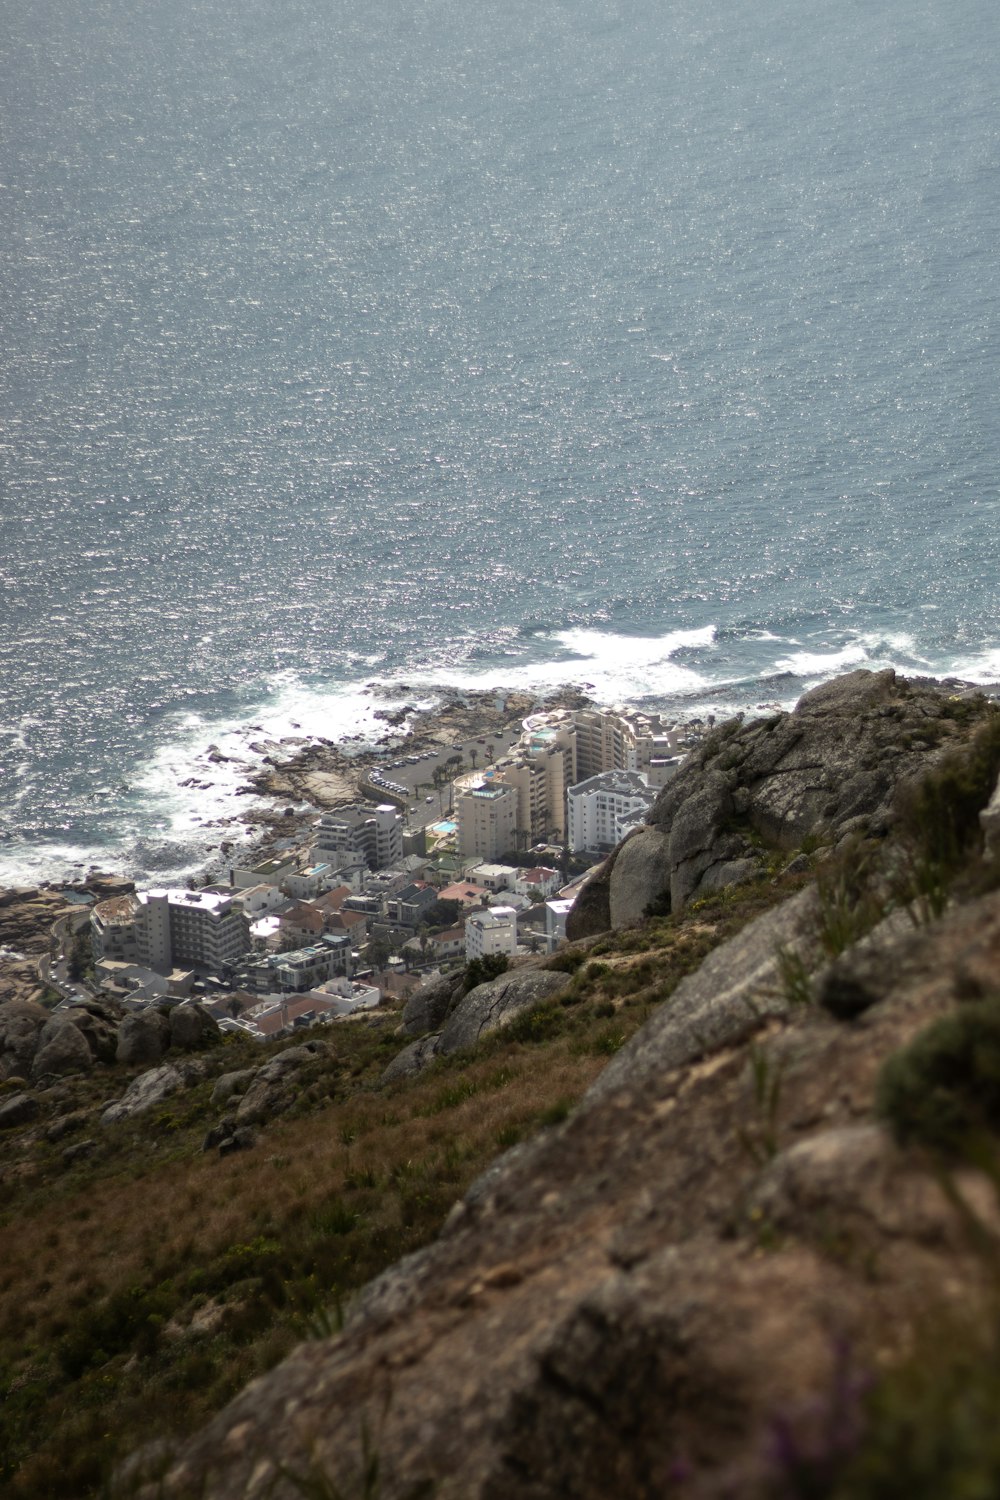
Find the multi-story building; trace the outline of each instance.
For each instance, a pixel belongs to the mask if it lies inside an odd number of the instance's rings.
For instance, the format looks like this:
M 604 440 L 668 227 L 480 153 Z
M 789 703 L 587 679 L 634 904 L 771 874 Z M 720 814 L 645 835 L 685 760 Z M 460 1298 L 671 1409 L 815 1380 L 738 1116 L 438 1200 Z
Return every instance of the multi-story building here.
M 315 988 L 338 976 L 349 977 L 352 971 L 351 940 L 347 935 L 326 934 L 318 942 L 294 951 L 269 955 L 246 966 L 243 977 L 245 984 L 260 993 L 302 993 Z
M 515 847 L 515 836 L 518 825 L 518 796 L 517 789 L 486 773 L 481 784 L 459 790 L 454 802 L 457 824 L 458 854 L 463 858 L 476 858 L 493 863 L 502 855 Z
M 562 877 L 557 869 L 542 866 L 517 869 L 511 888 L 518 894 L 530 896 L 535 892 L 546 898 L 555 895 L 562 883 Z
M 620 706 L 608 709 L 585 709 L 572 711 L 568 716 L 575 726 L 577 738 L 577 778 L 582 781 L 607 770 L 629 770 L 647 772 L 652 761 L 673 757 L 677 747 L 677 734 L 656 715 Z
M 566 920 L 574 904 L 573 898 L 558 898 L 546 901 L 546 951 L 551 953 L 566 939 Z
M 568 846 L 570 850 L 603 853 L 613 848 L 623 836 L 628 826 L 645 818 L 656 799 L 656 792 L 647 785 L 643 776 L 635 771 L 614 770 L 597 774 L 570 788 L 568 792 Z
M 385 917 L 388 922 L 400 927 L 415 928 L 421 924 L 428 909 L 438 901 L 438 891 L 425 882 L 419 881 L 411 883 L 387 899 L 384 906 Z
M 278 885 L 287 877 L 296 873 L 298 860 L 294 856 L 268 858 L 254 867 L 232 867 L 230 874 L 231 885 L 237 889 L 247 888 L 260 884 Z
M 517 943 L 517 911 L 511 906 L 496 906 L 476 911 L 467 918 L 465 925 L 465 950 L 468 961 L 497 953 L 511 955 L 515 952 Z
M 514 866 L 485 862 L 467 870 L 469 880 L 493 893 L 510 889 L 517 877 L 518 871 Z
M 250 950 L 249 924 L 238 902 L 232 896 L 217 892 L 168 889 L 145 892 L 140 895 L 142 910 L 137 921 L 139 961 L 160 972 L 167 972 L 176 963 L 215 970 L 232 964 Z
M 338 883 L 338 873 L 329 862 L 320 862 L 296 871 L 283 879 L 283 888 L 291 898 L 302 900 L 312 899 L 328 891 Z
M 313 850 L 314 863 L 328 862 L 336 866 L 346 857 L 363 858 L 371 870 L 381 870 L 393 864 L 403 856 L 403 817 L 396 807 L 388 804 L 355 803 L 322 814 L 316 825 Z
M 161 889 L 101 904 L 92 914 L 91 923 L 95 958 L 129 959 L 159 974 L 169 974 L 176 965 L 187 965 L 212 971 L 234 963 L 250 949 L 249 924 L 238 899 L 228 892 Z
M 565 833 L 565 801 L 567 788 L 576 781 L 576 727 L 568 720 L 549 722 L 540 720 L 536 722 L 529 721 L 512 758 L 496 770 L 495 779 L 514 788 L 518 797 L 515 842 L 523 847 L 540 840 L 561 840 Z
M 136 915 L 140 907 L 139 897 L 133 893 L 114 897 L 96 905 L 91 914 L 91 938 L 93 953 L 96 963 L 103 959 L 118 963 L 136 963 L 138 955 L 137 946 Z

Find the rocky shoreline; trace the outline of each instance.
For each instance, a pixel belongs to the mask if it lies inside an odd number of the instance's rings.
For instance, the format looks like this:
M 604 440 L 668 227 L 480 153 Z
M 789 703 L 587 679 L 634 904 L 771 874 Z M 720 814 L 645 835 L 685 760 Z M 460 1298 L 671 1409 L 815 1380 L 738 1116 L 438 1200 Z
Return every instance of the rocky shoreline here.
M 263 798 L 309 803 L 313 808 L 325 810 L 356 798 L 369 772 L 389 753 L 403 747 L 415 753 L 438 748 L 454 748 L 482 736 L 520 728 L 521 721 L 533 712 L 591 706 L 591 700 L 571 686 L 543 696 L 521 691 L 500 695 L 478 691 L 447 697 L 430 709 L 418 709 L 404 685 L 398 690 L 404 700 L 398 709 L 377 710 L 376 715 L 388 728 L 379 746 L 353 750 L 341 742 L 326 740 L 305 742 L 291 737 L 273 746 L 257 744 L 250 747 L 263 753 L 264 768 L 250 778 L 245 790 Z M 243 815 L 246 821 L 258 821 L 255 812 Z
M 265 762 L 236 793 L 255 802 L 233 813 L 232 825 L 242 825 L 252 835 L 248 847 L 241 842 L 240 858 L 245 862 L 267 857 L 278 846 L 285 848 L 304 841 L 316 813 L 362 798 L 369 773 L 404 744 L 408 752 L 456 748 L 489 733 L 519 732 L 521 721 L 533 712 L 588 706 L 590 699 L 570 686 L 545 696 L 518 691 L 501 696 L 480 691 L 447 696 L 430 709 L 418 709 L 406 687 L 399 688 L 400 706 L 376 712 L 387 728 L 379 745 L 353 749 L 350 741 L 283 739 L 278 742 L 255 741 L 250 746 Z M 91 871 L 84 881 L 0 889 L 0 1004 L 12 1000 L 36 1000 L 46 991 L 38 966 L 50 951 L 54 923 L 81 909 L 65 893 L 103 898 L 134 887 L 133 883 L 103 872 Z M 218 854 L 205 860 L 201 880 L 222 879 L 236 844 L 223 837 Z M 211 749 L 208 760 L 225 760 L 219 750 Z

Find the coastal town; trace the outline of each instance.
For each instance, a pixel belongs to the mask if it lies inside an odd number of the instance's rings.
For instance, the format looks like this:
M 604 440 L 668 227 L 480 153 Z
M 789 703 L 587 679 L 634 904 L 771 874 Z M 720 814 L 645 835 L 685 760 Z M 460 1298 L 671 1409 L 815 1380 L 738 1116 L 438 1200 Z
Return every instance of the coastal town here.
M 70 1008 L 98 991 L 131 1011 L 197 1002 L 212 1014 L 221 1030 L 269 1040 L 386 1005 L 400 1005 L 423 979 L 482 959 L 498 969 L 519 956 L 551 952 L 564 940 L 567 915 L 587 874 L 645 815 L 699 732 L 623 706 L 605 709 L 575 698 L 513 718 L 506 699 L 462 715 L 462 703 L 449 705 L 450 741 L 427 735 L 386 736 L 389 749 L 364 755 L 351 778 L 349 761 L 333 750 L 339 771 L 317 767 L 313 747 L 299 747 L 256 788 L 276 797 L 298 774 L 298 793 L 329 804 L 323 812 L 275 817 L 265 855 L 172 887 L 136 888 L 128 881 L 84 897 L 56 935 L 56 954 L 41 967 L 54 1008 Z

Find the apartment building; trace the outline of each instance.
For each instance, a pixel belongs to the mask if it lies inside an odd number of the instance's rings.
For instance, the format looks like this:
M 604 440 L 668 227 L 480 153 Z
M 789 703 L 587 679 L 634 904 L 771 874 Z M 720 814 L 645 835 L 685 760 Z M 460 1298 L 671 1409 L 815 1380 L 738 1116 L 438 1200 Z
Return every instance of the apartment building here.
M 403 817 L 394 805 L 382 804 L 354 803 L 324 813 L 315 826 L 313 849 L 314 865 L 326 862 L 336 866 L 346 857 L 362 857 L 371 870 L 382 870 L 403 857 Z
M 455 797 L 454 806 L 457 823 L 457 844 L 459 856 L 464 859 L 476 858 L 485 862 L 494 862 L 503 854 L 515 847 L 515 836 L 518 826 L 518 796 L 516 788 L 501 782 L 497 776 L 485 775 L 481 784 L 460 790 Z
M 208 890 L 162 889 L 100 904 L 91 915 L 91 930 L 95 959 L 132 961 L 159 974 L 169 974 L 175 966 L 190 966 L 205 970 L 217 970 L 234 963 L 250 950 L 249 924 L 238 899 L 230 893 Z
M 304 993 L 340 976 L 349 977 L 352 971 L 351 940 L 347 935 L 326 934 L 315 943 L 294 951 L 269 955 L 246 966 L 244 977 L 247 987 L 261 993 Z
M 613 848 L 636 821 L 644 820 L 656 799 L 657 793 L 647 785 L 643 776 L 635 771 L 612 770 L 599 773 L 568 789 L 567 844 L 570 850 L 603 853 Z
M 465 922 L 465 952 L 468 960 L 499 953 L 513 955 L 517 945 L 517 911 L 511 906 L 497 906 L 473 912 Z
M 566 790 L 577 780 L 576 726 L 568 720 L 550 722 L 547 717 L 528 722 L 512 758 L 497 769 L 494 779 L 514 788 L 517 794 L 516 846 L 552 839 L 560 842 L 565 837 L 565 812 Z

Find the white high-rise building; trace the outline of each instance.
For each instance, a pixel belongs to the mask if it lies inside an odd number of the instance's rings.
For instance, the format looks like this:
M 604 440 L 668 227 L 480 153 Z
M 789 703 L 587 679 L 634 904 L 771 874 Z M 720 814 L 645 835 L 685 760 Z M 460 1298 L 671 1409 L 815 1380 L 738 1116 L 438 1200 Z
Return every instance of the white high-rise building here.
M 647 785 L 643 776 L 639 772 L 615 770 L 597 774 L 570 788 L 567 795 L 568 846 L 570 850 L 603 853 L 613 848 L 620 840 L 629 826 L 644 819 L 655 802 L 657 793 Z
M 126 957 L 157 973 L 168 974 L 174 966 L 189 965 L 211 970 L 232 964 L 250 950 L 249 923 L 236 896 L 215 891 L 191 891 L 184 889 L 158 889 L 100 905 L 90 917 L 95 958 Z
M 371 870 L 385 869 L 401 859 L 403 854 L 403 817 L 394 805 L 357 803 L 347 805 L 323 814 L 315 826 L 313 853 L 315 863 L 328 862 L 335 866 L 346 856 L 363 857 Z

